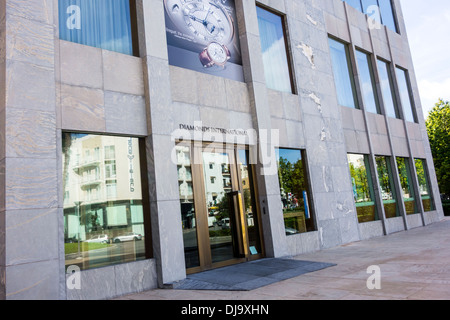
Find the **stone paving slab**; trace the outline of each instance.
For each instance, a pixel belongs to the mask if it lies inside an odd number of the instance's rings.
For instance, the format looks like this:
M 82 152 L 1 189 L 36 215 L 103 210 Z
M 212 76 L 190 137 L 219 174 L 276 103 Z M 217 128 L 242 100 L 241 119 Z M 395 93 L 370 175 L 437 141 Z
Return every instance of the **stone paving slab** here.
M 450 217 L 446 217 L 443 221 L 426 226 L 377 238 L 348 244 L 334 248 L 319 251 L 302 255 L 293 259 L 302 261 L 331 262 L 337 264 L 331 267 L 269 284 L 250 291 L 206 290 L 177 290 L 157 289 L 118 298 L 125 300 L 180 300 L 184 301 L 209 300 L 243 301 L 248 300 L 260 301 L 271 300 L 450 300 Z M 379 266 L 381 273 L 381 288 L 372 290 L 367 287 L 367 281 L 370 276 L 367 272 L 367 268 L 374 265 Z M 252 268 L 241 264 L 241 274 L 247 274 Z

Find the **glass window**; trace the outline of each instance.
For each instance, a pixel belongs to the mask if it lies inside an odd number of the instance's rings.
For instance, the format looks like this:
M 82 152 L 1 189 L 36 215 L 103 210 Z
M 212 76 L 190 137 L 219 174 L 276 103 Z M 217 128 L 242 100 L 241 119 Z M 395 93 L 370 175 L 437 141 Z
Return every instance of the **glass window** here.
M 340 42 L 333 39 L 329 38 L 329 42 L 331 54 L 334 76 L 338 99 L 338 103 L 342 106 L 357 108 L 357 104 L 356 93 L 353 75 L 348 51 L 348 47 L 344 44 Z
M 130 55 L 133 55 L 132 26 L 131 19 L 130 0 L 59 0 L 59 27 L 60 39 L 86 45 Z
M 371 60 L 369 55 L 361 51 L 357 50 L 356 55 L 359 71 L 359 76 L 361 83 L 361 89 L 362 91 L 364 104 L 366 111 L 379 114 L 379 106 L 378 99 L 376 95 L 376 87 L 374 78 L 373 73 Z
M 66 266 L 78 265 L 82 270 L 145 259 L 146 255 L 143 198 L 141 186 L 140 150 L 139 139 L 124 137 L 83 134 L 63 133 L 63 166 L 65 256 Z M 116 176 L 114 180 L 108 179 L 112 169 L 108 159 L 110 155 L 106 146 L 110 146 L 117 151 L 114 169 Z M 98 153 L 98 161 L 93 161 L 88 155 Z
M 364 13 L 367 14 L 378 22 L 381 23 L 381 22 L 393 31 L 398 32 L 397 25 L 396 26 L 394 11 L 391 0 L 343 0 L 351 6 Z
M 361 223 L 378 220 L 378 216 L 376 208 L 373 185 L 368 158 L 366 155 L 354 154 L 348 154 L 348 161 L 352 182 L 354 198 L 356 206 L 358 219 L 359 223 Z
M 386 115 L 393 118 L 399 118 L 398 109 L 397 109 L 393 86 L 393 82 L 389 66 L 389 64 L 381 60 L 378 60 L 378 67 L 381 85 L 381 89 L 383 97 L 384 104 Z
M 176 148 L 178 177 L 182 224 L 185 255 L 186 267 L 189 268 L 196 267 L 200 265 L 197 234 L 196 215 L 194 201 L 193 181 L 192 177 L 191 154 L 191 147 L 183 145 L 178 145 Z
M 381 15 L 383 24 L 387 26 L 387 27 L 396 32 L 398 32 L 397 26 L 395 21 L 394 12 L 392 5 L 391 0 L 378 0 Z
M 381 17 L 379 8 L 377 0 L 361 0 L 363 11 L 366 14 L 377 22 L 381 24 Z
M 255 201 L 256 198 L 253 183 L 253 172 L 249 160 L 250 156 L 248 151 L 241 149 L 238 152 L 238 163 L 243 193 L 244 211 L 247 224 L 249 247 L 251 253 L 254 254 L 262 252 L 261 241 L 257 211 L 256 210 L 257 207 Z
M 398 158 L 396 159 L 403 196 L 403 200 L 405 205 L 406 213 L 411 214 L 417 213 L 417 207 L 415 201 L 415 196 L 412 184 L 411 175 L 411 169 L 407 158 L 396 157 Z
M 292 87 L 291 76 L 289 68 L 285 34 L 283 24 L 284 24 L 283 17 L 268 11 L 260 7 L 257 7 L 258 22 L 260 34 L 261 47 L 262 51 L 266 83 L 269 88 L 280 91 L 288 92 L 292 92 Z
M 315 230 L 315 226 L 311 204 L 308 178 L 306 172 L 306 163 L 304 158 L 304 154 L 301 150 L 289 149 L 276 149 L 278 162 L 278 174 L 280 186 L 280 193 L 283 210 L 286 234 L 290 235 L 309 232 Z
M 428 176 L 428 170 L 426 160 L 422 159 L 415 159 L 415 163 L 417 176 L 419 184 L 419 189 L 424 209 L 425 212 L 431 211 L 435 210 L 433 201 L 432 196 L 430 184 Z
M 397 67 L 396 69 L 397 73 L 398 85 L 399 89 L 399 93 L 405 117 L 405 120 L 412 122 L 416 122 L 409 88 L 408 80 L 408 76 L 406 71 L 402 69 Z
M 380 189 L 385 212 L 385 217 L 390 218 L 400 216 L 400 213 L 396 199 L 395 185 L 393 179 L 394 175 L 393 175 L 390 161 L 390 157 L 380 156 L 376 156 L 377 171 L 380 185 Z

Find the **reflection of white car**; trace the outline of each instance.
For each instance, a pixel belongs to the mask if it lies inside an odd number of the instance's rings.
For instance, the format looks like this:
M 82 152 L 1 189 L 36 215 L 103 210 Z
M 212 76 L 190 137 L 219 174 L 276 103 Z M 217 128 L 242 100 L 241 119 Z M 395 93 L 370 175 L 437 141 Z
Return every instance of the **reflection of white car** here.
M 300 232 L 297 230 L 292 228 L 286 227 L 285 230 L 286 235 L 290 235 L 297 234 Z
M 113 237 L 113 242 L 117 243 L 120 242 L 129 241 L 133 241 L 142 240 L 142 235 L 137 233 L 131 232 L 124 235 L 118 236 L 114 238 Z
M 85 241 L 85 242 L 90 243 L 109 243 L 109 238 L 108 236 L 103 234 L 104 235 L 101 235 L 95 236 L 90 239 Z

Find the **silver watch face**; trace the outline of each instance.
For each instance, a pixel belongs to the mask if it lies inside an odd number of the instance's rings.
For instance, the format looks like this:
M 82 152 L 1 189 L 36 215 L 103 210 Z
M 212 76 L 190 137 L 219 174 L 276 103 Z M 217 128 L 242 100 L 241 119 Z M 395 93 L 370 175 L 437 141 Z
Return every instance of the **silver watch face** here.
M 225 44 L 230 42 L 234 35 L 234 28 L 233 23 L 228 13 L 219 0 L 164 0 L 167 13 L 174 24 L 179 28 L 190 34 L 196 38 L 198 42 L 202 42 L 206 44 L 210 42 L 217 42 Z
M 207 51 L 210 58 L 217 64 L 222 65 L 226 63 L 228 58 L 227 53 L 224 47 L 218 43 L 214 42 L 208 46 Z

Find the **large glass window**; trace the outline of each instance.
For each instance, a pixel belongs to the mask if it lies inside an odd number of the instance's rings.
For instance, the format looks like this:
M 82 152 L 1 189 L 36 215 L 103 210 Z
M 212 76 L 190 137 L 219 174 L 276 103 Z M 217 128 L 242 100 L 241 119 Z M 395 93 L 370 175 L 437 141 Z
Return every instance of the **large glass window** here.
M 400 216 L 400 213 L 396 199 L 396 194 L 395 190 L 394 177 L 392 170 L 390 161 L 390 157 L 380 156 L 376 156 L 377 171 L 379 180 L 382 199 L 386 218 L 391 218 L 395 217 Z
M 392 30 L 397 32 L 397 27 L 394 14 L 394 10 L 392 5 L 391 0 L 378 0 L 380 12 L 382 19 L 383 24 L 385 25 Z
M 358 219 L 359 223 L 374 221 L 379 219 L 376 208 L 373 183 L 368 160 L 368 156 L 359 154 L 348 154 L 348 161 L 352 182 L 354 198 L 356 206 Z
M 363 12 L 369 16 L 373 19 L 378 23 L 380 24 L 382 23 L 382 19 L 377 0 L 361 0 Z
M 353 108 L 357 108 L 357 104 L 356 93 L 352 69 L 347 45 L 344 44 L 329 37 L 329 42 L 332 62 L 335 82 L 337 92 L 338 102 L 341 106 L 344 106 Z
M 266 83 L 269 88 L 280 91 L 289 92 L 293 91 L 290 71 L 289 67 L 286 41 L 284 29 L 284 21 L 282 16 L 273 13 L 257 6 L 258 23 L 259 27 L 262 53 L 265 73 Z
M 130 5 L 130 0 L 59 0 L 59 29 L 60 39 L 130 55 L 133 55 L 132 25 Z
M 422 159 L 415 159 L 415 163 L 417 176 L 419 184 L 419 189 L 422 201 L 423 207 L 425 212 L 435 210 L 430 184 L 427 165 L 426 160 Z
M 406 120 L 410 122 L 414 122 L 416 121 L 413 104 L 411 98 L 411 94 L 409 86 L 408 75 L 406 71 L 402 69 L 397 67 L 396 69 L 398 82 L 399 92 L 404 113 Z
M 393 31 L 398 32 L 398 29 L 396 24 L 394 10 L 391 0 L 343 0 L 351 6 L 364 13 L 367 14 L 376 21 L 385 25 Z
M 311 207 L 311 196 L 309 190 L 309 183 L 306 171 L 306 164 L 304 154 L 301 150 L 291 149 L 276 149 L 278 162 L 278 168 L 281 200 L 282 204 L 286 235 L 290 235 L 309 232 L 315 230 L 315 224 L 313 215 L 313 211 Z
M 393 86 L 393 81 L 389 66 L 389 64 L 381 60 L 378 60 L 378 67 L 383 98 L 386 115 L 393 118 L 399 118 L 398 109 L 397 109 Z
M 63 166 L 65 256 L 66 266 L 77 265 L 82 270 L 138 260 L 146 258 L 144 206 L 142 188 L 140 157 L 140 141 L 136 138 L 68 133 L 63 134 Z M 115 158 L 114 175 L 112 179 L 112 167 L 110 161 Z
M 411 169 L 407 158 L 397 157 L 396 159 L 403 196 L 403 200 L 405 205 L 405 209 L 407 214 L 413 214 L 418 212 L 415 200 L 415 195 L 414 190 L 412 184 L 411 173 Z
M 356 57 L 358 65 L 361 84 L 361 88 L 363 96 L 364 104 L 366 111 L 374 113 L 380 113 L 378 99 L 376 93 L 376 88 L 374 76 L 373 74 L 372 63 L 369 55 L 361 51 L 357 50 L 356 53 Z

